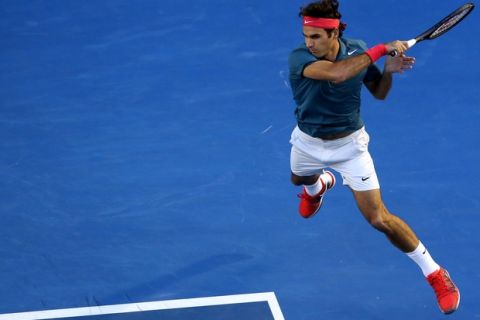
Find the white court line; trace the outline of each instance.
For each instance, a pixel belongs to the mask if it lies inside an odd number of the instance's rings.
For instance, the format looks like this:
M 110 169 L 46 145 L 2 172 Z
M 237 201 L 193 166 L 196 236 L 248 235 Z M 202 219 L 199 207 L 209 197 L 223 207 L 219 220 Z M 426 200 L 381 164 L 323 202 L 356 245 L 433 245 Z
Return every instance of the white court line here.
M 245 294 L 222 296 L 209 297 L 186 299 L 168 300 L 162 301 L 101 306 L 50 310 L 42 311 L 27 312 L 4 314 L 0 314 L 0 320 L 30 320 L 53 319 L 81 316 L 89 316 L 105 314 L 111 314 L 160 310 L 210 306 L 257 302 L 266 301 L 270 307 L 274 320 L 285 320 L 282 313 L 274 292 L 265 292 L 263 293 Z

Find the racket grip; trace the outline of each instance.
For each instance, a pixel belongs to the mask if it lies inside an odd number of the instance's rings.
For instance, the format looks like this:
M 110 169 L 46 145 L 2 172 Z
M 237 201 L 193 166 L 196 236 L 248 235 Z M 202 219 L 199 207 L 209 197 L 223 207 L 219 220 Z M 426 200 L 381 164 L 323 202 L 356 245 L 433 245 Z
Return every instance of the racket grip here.
M 414 46 L 417 42 L 416 39 L 411 39 L 407 41 L 407 47 L 410 48 Z M 389 55 L 393 57 L 397 56 L 398 54 L 399 53 L 395 50 L 389 53 Z

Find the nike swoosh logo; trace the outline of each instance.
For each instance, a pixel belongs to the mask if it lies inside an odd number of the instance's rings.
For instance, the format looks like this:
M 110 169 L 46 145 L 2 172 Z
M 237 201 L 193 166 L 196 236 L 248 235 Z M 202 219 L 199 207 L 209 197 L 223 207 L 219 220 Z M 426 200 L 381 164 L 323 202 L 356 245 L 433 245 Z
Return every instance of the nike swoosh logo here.
M 365 178 L 361 178 L 362 181 L 365 181 L 369 179 L 371 177 L 367 177 Z
M 359 50 L 357 49 L 347 52 L 347 55 L 351 55 Z
M 309 24 L 315 21 L 311 20 L 305 20 L 304 22 L 305 24 Z

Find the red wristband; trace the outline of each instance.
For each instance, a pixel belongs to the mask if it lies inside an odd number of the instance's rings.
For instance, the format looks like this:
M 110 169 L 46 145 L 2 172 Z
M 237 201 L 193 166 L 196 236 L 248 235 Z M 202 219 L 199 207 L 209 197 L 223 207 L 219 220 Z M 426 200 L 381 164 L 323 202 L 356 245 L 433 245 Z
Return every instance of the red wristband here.
M 386 46 L 383 44 L 379 44 L 365 51 L 365 55 L 366 53 L 372 61 L 373 64 L 375 62 L 383 56 L 387 54 L 388 51 L 387 50 Z

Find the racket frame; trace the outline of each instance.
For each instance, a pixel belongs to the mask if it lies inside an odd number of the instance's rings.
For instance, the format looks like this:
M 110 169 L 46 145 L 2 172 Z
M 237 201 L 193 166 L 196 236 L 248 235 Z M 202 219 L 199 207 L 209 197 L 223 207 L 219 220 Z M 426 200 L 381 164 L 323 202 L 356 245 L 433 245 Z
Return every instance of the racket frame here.
M 475 6 L 474 4 L 470 2 L 463 5 L 455 10 L 437 23 L 433 26 L 420 34 L 414 38 L 407 41 L 407 47 L 410 48 L 419 42 L 426 40 L 431 40 L 436 38 L 442 35 L 450 30 L 458 24 L 471 13 Z M 456 16 L 461 13 L 464 13 L 462 17 L 443 31 L 433 37 L 432 38 L 432 34 L 436 31 L 443 25 L 452 18 Z M 398 54 L 396 50 L 389 53 L 391 56 L 395 56 Z

